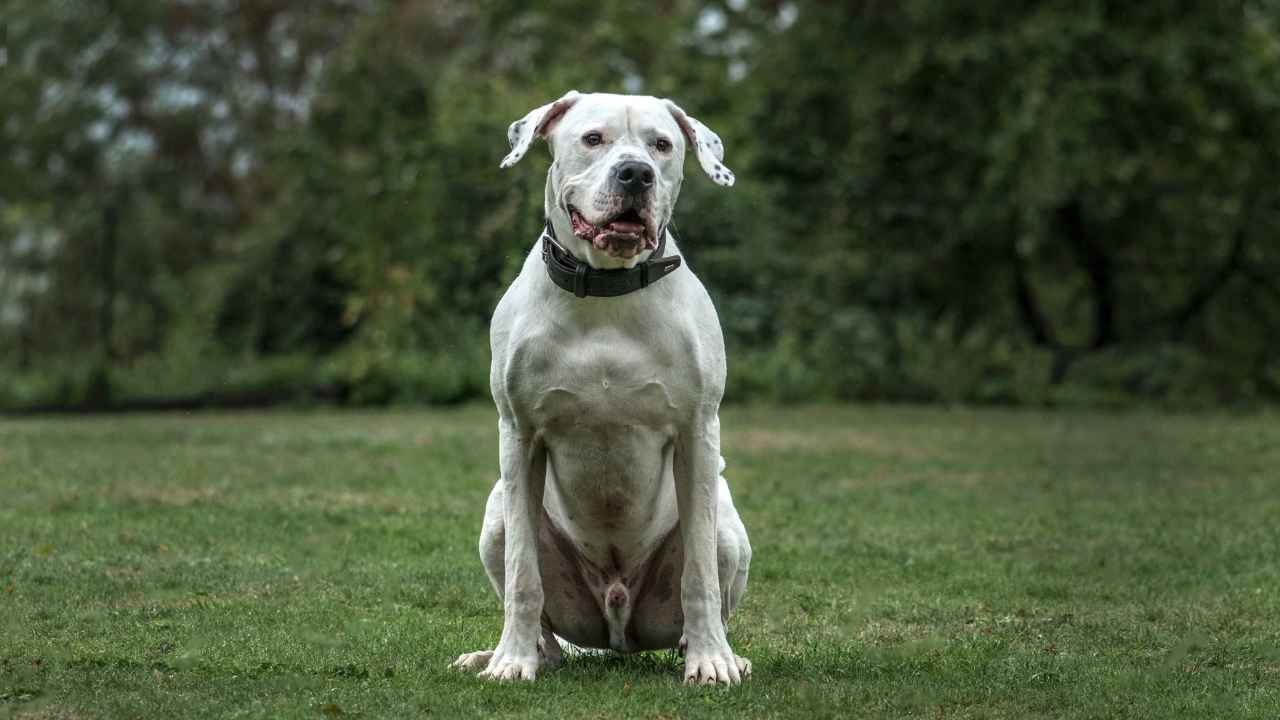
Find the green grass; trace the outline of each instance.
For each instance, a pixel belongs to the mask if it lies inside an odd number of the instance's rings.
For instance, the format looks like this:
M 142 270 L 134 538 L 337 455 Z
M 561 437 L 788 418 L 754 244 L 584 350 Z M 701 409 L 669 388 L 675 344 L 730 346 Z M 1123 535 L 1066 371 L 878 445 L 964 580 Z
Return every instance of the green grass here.
M 41 718 L 350 717 L 561 717 L 1280 718 L 1280 424 L 1275 417 L 1125 415 L 891 408 L 731 409 L 722 417 L 729 479 L 756 550 L 747 597 L 731 625 L 731 641 L 754 662 L 755 676 L 741 689 L 687 688 L 678 684 L 679 659 L 670 653 L 576 658 L 532 684 L 495 686 L 446 667 L 458 653 L 494 644 L 502 615 L 479 566 L 476 544 L 484 500 L 496 472 L 495 417 L 488 407 L 437 412 L 214 414 L 0 420 L 0 715 Z

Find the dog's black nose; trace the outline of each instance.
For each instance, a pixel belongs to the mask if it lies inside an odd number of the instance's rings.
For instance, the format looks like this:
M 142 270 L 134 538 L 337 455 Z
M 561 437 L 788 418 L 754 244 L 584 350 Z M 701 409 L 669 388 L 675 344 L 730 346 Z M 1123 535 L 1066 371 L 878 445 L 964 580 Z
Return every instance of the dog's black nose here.
M 654 173 L 652 167 L 645 162 L 633 160 L 627 160 L 617 164 L 613 171 L 614 184 L 625 194 L 639 194 L 651 188 L 654 182 Z

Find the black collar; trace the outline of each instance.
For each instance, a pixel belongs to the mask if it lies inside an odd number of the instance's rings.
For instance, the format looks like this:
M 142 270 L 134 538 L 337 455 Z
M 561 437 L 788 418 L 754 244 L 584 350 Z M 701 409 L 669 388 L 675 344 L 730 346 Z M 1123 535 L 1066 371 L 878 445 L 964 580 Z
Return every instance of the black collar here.
M 661 230 L 661 238 L 657 247 L 646 261 L 628 269 L 597 269 L 575 257 L 558 243 L 549 218 L 541 236 L 542 246 L 542 256 L 551 280 L 559 287 L 579 297 L 611 297 L 623 295 L 642 289 L 656 282 L 680 267 L 682 260 L 678 255 L 663 257 L 667 229 Z

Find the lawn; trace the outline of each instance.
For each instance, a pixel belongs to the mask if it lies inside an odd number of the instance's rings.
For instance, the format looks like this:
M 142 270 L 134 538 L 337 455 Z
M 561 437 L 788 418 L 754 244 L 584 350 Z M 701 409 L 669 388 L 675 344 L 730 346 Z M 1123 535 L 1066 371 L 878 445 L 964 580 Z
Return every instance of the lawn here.
M 432 412 L 295 412 L 0 419 L 0 717 L 60 718 L 341 717 L 549 717 L 1280 718 L 1280 417 L 888 408 L 728 409 L 722 419 L 729 480 L 756 550 L 747 595 L 730 627 L 733 646 L 754 662 L 755 676 L 738 689 L 680 686 L 674 653 L 576 658 L 532 684 L 493 685 L 446 667 L 460 653 L 495 644 L 502 615 L 475 551 L 482 509 L 496 469 L 495 416 L 487 407 Z

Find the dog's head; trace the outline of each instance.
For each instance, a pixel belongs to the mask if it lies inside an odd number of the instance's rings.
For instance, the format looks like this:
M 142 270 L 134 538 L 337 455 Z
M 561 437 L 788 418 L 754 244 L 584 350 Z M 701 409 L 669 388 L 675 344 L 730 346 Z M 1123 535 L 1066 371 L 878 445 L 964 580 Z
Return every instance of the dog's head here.
M 500 165 L 508 168 L 523 158 L 535 137 L 547 138 L 553 157 L 545 192 L 545 212 L 554 225 L 559 240 L 575 255 L 597 268 L 631 267 L 647 258 L 665 232 L 682 185 L 685 150 L 692 146 L 701 167 L 718 185 L 733 186 L 735 176 L 723 163 L 723 147 L 719 136 L 671 101 L 649 96 L 570 93 L 533 110 L 512 124 L 507 132 L 512 149 Z

